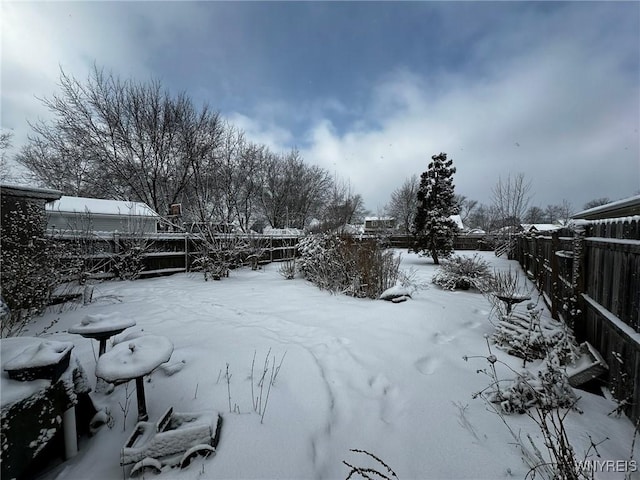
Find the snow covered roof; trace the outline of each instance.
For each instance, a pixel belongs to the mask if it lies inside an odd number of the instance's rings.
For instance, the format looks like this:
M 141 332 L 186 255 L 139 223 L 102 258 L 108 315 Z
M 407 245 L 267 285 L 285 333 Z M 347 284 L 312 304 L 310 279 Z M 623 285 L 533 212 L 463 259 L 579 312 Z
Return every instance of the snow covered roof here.
M 449 218 L 455 222 L 457 226 L 460 230 L 464 230 L 465 227 L 464 226 L 460 215 L 451 215 Z
M 16 197 L 36 198 L 45 200 L 49 202 L 61 198 L 62 192 L 55 190 L 29 186 L 25 185 L 4 184 L 0 184 L 0 191 L 4 194 Z
M 46 205 L 46 212 L 89 213 L 95 215 L 139 216 L 150 217 L 160 217 L 147 204 L 140 202 L 102 199 L 68 196 L 62 196 L 60 199 Z
M 552 224 L 522 224 L 521 226 L 525 232 L 529 232 L 536 231 L 540 232 L 547 231 L 554 231 L 563 228 L 562 225 Z
M 284 228 L 278 229 L 270 227 L 265 227 L 263 231 L 263 235 L 274 236 L 304 236 L 304 231 L 299 229 L 293 228 Z
M 365 222 L 370 221 L 393 221 L 396 219 L 393 217 L 389 217 L 391 216 L 385 217 L 379 217 L 375 216 L 373 217 L 365 217 Z
M 607 218 L 614 218 L 640 215 L 640 195 L 636 195 L 631 197 L 588 209 L 577 213 L 572 216 L 573 219 L 580 219 L 591 220 Z

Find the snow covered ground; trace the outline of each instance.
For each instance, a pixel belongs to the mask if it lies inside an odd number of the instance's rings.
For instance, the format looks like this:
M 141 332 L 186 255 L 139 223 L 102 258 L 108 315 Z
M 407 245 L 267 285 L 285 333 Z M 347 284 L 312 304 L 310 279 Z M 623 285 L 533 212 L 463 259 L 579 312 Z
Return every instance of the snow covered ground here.
M 486 387 L 490 379 L 476 370 L 487 366 L 482 359 L 463 360 L 462 356 L 487 355 L 486 335 L 494 331 L 488 320 L 490 306 L 481 294 L 469 291 L 444 291 L 429 282 L 437 268 L 428 260 L 403 251 L 402 269 L 416 268 L 416 279 L 428 285 L 407 302 L 396 304 L 329 294 L 300 278 L 288 281 L 279 275 L 277 263 L 258 271 L 236 270 L 220 282 L 205 282 L 201 274 L 193 273 L 133 281 L 112 281 L 96 285 L 93 304 L 45 314 L 23 334 L 75 343 L 74 351 L 89 374 L 94 373 L 98 343 L 66 332 L 87 315 L 119 313 L 138 322 L 120 336 L 138 332 L 169 337 L 175 346 L 171 360 L 151 375 L 145 389 L 150 420 L 155 420 L 171 405 L 178 411 L 218 410 L 223 415 L 224 423 L 216 457 L 196 460 L 188 469 L 162 472 L 156 479 L 232 478 L 237 479 L 344 479 L 350 470 L 342 461 L 357 465 L 373 465 L 352 449 L 364 449 L 383 459 L 401 479 L 477 479 L 524 478 L 528 471 L 507 429 L 480 399 L 472 399 L 472 394 Z M 119 452 L 136 424 L 135 394 L 124 426 L 125 387 L 120 385 L 111 393 L 91 393 L 97 406 L 108 408 L 115 422 L 111 428 L 104 426 L 91 438 L 81 441 L 79 455 L 44 474 L 44 479 L 119 479 L 129 471 L 119 466 Z M 589 445 L 588 433 L 597 441 L 610 438 L 597 448 L 603 459 L 629 460 L 633 430 L 630 420 L 608 415 L 617 405 L 602 397 L 579 391 L 582 414 L 571 412 L 567 423 L 579 457 Z M 254 396 L 260 395 L 257 383 L 267 357 L 281 367 L 265 402 L 268 381 L 263 392 L 264 417 L 255 412 L 250 368 L 255 354 Z M 524 415 L 507 417 L 514 430 L 541 440 L 532 423 Z M 517 268 L 517 264 L 488 253 L 480 253 L 498 269 Z M 494 349 L 498 357 L 517 368 L 522 362 Z M 623 478 L 619 472 L 601 478 Z M 224 379 L 228 367 L 230 382 Z

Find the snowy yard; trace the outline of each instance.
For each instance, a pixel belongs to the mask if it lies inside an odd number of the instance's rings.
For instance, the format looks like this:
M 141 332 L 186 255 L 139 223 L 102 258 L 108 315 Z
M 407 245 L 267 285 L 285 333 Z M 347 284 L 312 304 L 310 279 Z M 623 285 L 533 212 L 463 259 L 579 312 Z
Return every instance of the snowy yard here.
M 117 313 L 138 323 L 119 336 L 141 331 L 170 338 L 175 346 L 170 362 L 154 372 L 145 386 L 149 416 L 153 421 L 172 405 L 176 411 L 218 410 L 225 418 L 216 457 L 194 462 L 188 469 L 167 471 L 154 478 L 163 479 L 233 478 L 238 479 L 344 479 L 350 470 L 342 461 L 364 466 L 367 458 L 349 449 L 365 449 L 383 459 L 401 479 L 472 479 L 524 478 L 528 471 L 507 429 L 480 399 L 472 399 L 472 394 L 486 387 L 490 379 L 476 370 L 487 367 L 485 359 L 463 360 L 463 356 L 487 355 L 486 335 L 494 331 L 488 320 L 490 306 L 484 296 L 472 291 L 444 291 L 429 282 L 436 269 L 429 260 L 403 252 L 402 269 L 416 268 L 418 279 L 428 285 L 401 304 L 332 295 L 299 278 L 287 281 L 278 272 L 277 263 L 258 271 L 236 270 L 220 282 L 205 282 L 201 274 L 193 273 L 127 282 L 114 280 L 96 286 L 92 305 L 47 313 L 23 334 L 75 343 L 74 352 L 90 376 L 95 371 L 98 343 L 66 332 L 89 314 Z M 129 472 L 118 465 L 120 450 L 136 424 L 135 394 L 123 431 L 123 412 L 119 404 L 126 400 L 123 384 L 110 394 L 91 393 L 97 407 L 108 407 L 115 422 L 111 428 L 103 426 L 96 435 L 81 442 L 78 456 L 43 475 L 48 479 L 118 479 Z M 610 438 L 597 448 L 603 459 L 629 460 L 633 427 L 629 420 L 607 415 L 617 404 L 602 397 L 579 391 L 582 414 L 572 412 L 567 421 L 579 458 L 589 444 L 587 433 L 596 441 Z M 254 380 L 261 375 L 266 355 L 281 367 L 270 391 L 263 420 L 253 408 L 250 368 L 255 354 Z M 523 415 L 506 417 L 514 429 L 542 441 L 532 423 Z M 485 252 L 480 254 L 498 269 L 518 268 L 517 264 Z M 522 361 L 493 348 L 498 357 L 518 369 Z M 620 472 L 600 478 L 622 478 Z M 231 376 L 228 386 L 225 377 L 227 365 Z

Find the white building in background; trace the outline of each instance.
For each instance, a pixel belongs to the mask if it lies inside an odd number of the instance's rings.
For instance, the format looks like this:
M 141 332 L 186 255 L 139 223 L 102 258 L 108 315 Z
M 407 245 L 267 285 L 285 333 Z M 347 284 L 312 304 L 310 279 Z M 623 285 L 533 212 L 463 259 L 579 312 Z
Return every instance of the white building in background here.
M 146 204 L 142 202 L 112 200 L 67 196 L 63 196 L 58 200 L 47 204 L 45 208 L 47 216 L 47 229 L 61 232 L 72 231 L 117 232 L 140 233 L 157 233 L 161 217 Z
M 394 217 L 365 217 L 364 230 L 365 233 L 374 233 L 378 232 L 391 231 L 396 229 L 396 221 Z

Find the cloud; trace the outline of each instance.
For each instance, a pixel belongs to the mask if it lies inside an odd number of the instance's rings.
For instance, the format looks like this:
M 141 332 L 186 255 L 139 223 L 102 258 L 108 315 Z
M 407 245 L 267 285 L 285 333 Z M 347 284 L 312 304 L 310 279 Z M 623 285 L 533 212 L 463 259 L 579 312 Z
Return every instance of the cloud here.
M 363 113 L 361 121 L 341 132 L 334 128 L 330 119 L 321 119 L 308 131 L 308 145 L 301 151 L 307 160 L 349 177 L 356 191 L 362 193 L 369 208 L 375 210 L 387 202 L 391 192 L 412 174 L 424 171 L 431 156 L 442 151 L 447 152 L 458 169 L 456 180 L 457 192 L 486 203 L 490 202 L 490 190 L 500 176 L 522 172 L 532 181 L 536 204 L 559 203 L 566 197 L 578 208 L 589 199 L 602 196 L 617 198 L 632 194 L 640 188 L 640 175 L 638 131 L 639 91 L 633 75 L 622 75 L 622 56 L 610 55 L 598 56 L 568 41 L 563 43 L 546 44 L 530 50 L 524 55 L 495 66 L 489 74 L 477 79 L 445 73 L 441 76 L 429 77 L 404 68 L 384 76 L 372 90 L 368 109 Z
M 2 2 L 2 127 L 16 132 L 14 144 L 19 145 L 25 142 L 28 129 L 27 120 L 34 121 L 38 118 L 48 118 L 48 114 L 37 97 L 49 97 L 58 91 L 57 85 L 61 69 L 81 80 L 87 77 L 95 61 L 100 61 L 99 65 L 122 75 L 148 77 L 149 73 L 137 44 L 131 41 L 133 34 L 124 9 L 109 8 L 107 3 L 68 3 Z

